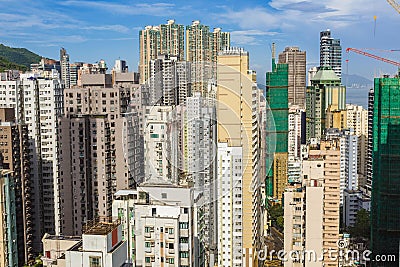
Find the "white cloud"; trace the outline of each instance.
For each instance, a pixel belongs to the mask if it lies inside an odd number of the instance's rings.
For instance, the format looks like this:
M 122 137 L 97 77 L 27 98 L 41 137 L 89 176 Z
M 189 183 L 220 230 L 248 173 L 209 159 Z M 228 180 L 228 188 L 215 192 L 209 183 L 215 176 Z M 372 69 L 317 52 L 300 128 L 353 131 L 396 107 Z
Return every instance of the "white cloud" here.
M 141 15 L 164 16 L 172 15 L 176 14 L 176 9 L 174 4 L 168 3 L 160 3 L 146 4 L 148 3 L 130 4 L 132 5 L 114 3 L 99 1 L 84 1 L 68 0 L 70 1 L 60 2 L 61 5 L 71 6 L 86 7 L 93 8 L 102 9 L 108 12 L 129 15 Z
M 342 28 L 364 23 L 372 19 L 374 15 L 378 15 L 378 17 L 393 18 L 397 15 L 386 1 L 366 0 L 333 0 L 329 1 L 313 0 L 272 0 L 269 4 L 270 8 L 262 7 L 247 8 L 240 10 L 234 10 L 228 7 L 222 7 L 223 11 L 218 16 L 220 23 L 228 24 L 233 23 L 243 30 L 252 29 L 267 31 L 304 30 L 308 27 L 327 27 L 332 24 L 334 26 L 329 28 Z
M 251 30 L 239 30 L 237 31 L 231 31 L 231 39 L 233 44 L 238 45 L 255 45 L 263 43 L 260 39 L 264 36 L 274 36 L 280 33 L 271 31 Z
M 130 31 L 131 30 L 127 27 L 122 25 L 102 25 L 98 26 L 87 26 L 81 27 L 82 29 L 86 30 L 90 30 L 107 31 L 113 31 L 122 33 L 126 33 Z

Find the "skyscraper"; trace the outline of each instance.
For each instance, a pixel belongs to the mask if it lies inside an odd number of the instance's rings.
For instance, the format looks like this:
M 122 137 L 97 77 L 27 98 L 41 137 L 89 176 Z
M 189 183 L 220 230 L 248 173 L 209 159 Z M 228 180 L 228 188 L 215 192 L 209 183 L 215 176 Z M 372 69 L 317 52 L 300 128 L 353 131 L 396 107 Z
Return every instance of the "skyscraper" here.
M 31 202 L 31 177 L 29 173 L 30 167 L 28 147 L 29 140 L 26 125 L 20 123 L 16 123 L 15 110 L 12 108 L 0 108 L 0 163 L 1 169 L 0 180 L 1 188 L 0 192 L 1 206 L 0 216 L 2 221 L 0 224 L 0 235 L 2 238 L 0 244 L 2 250 L 8 252 L 7 260 L 8 264 L 4 264 L 3 257 L 6 253 L 0 253 L 0 261 L 3 266 L 20 266 L 33 260 L 34 258 L 32 247 L 32 229 L 33 221 L 30 213 L 32 209 Z
M 164 105 L 168 106 L 185 104 L 187 97 L 191 95 L 191 75 L 190 62 L 183 61 L 179 61 L 178 57 L 174 56 L 169 56 L 165 54 L 157 56 L 157 59 L 150 61 L 150 76 L 149 80 L 150 104 L 153 105 Z
M 126 141 L 125 146 L 120 145 L 125 139 L 124 125 L 130 123 L 131 116 L 125 117 L 132 94 L 137 88 L 133 73 L 117 73 L 112 81 L 112 74 L 86 74 L 82 76 L 82 86 L 64 90 L 65 108 L 65 116 L 59 119 L 60 130 L 59 134 L 60 160 L 60 180 L 57 186 L 60 198 L 60 203 L 57 209 L 60 215 L 59 224 L 59 232 L 65 235 L 81 235 L 82 224 L 99 216 L 111 216 L 112 195 L 119 189 L 135 187 L 135 180 L 142 180 L 142 173 L 138 171 L 136 166 L 142 164 L 134 160 L 135 156 L 139 159 L 141 148 L 134 149 L 134 155 L 128 155 L 133 149 L 126 146 L 132 141 Z M 136 123 L 137 131 L 139 128 Z
M 371 215 L 371 247 L 374 255 L 396 255 L 396 261 L 383 263 L 373 262 L 373 266 L 398 266 L 400 260 L 397 256 L 399 251 L 400 231 L 400 195 L 400 166 L 399 162 L 400 152 L 400 97 L 399 93 L 400 87 L 400 77 L 390 78 L 386 76 L 382 78 L 375 78 L 374 83 L 374 99 L 373 122 L 373 169 L 372 192 Z
M 144 136 L 145 158 L 148 162 L 145 166 L 145 181 L 157 180 L 174 184 L 178 184 L 179 170 L 178 151 L 178 132 L 181 128 L 176 124 L 178 121 L 178 110 L 173 106 L 150 106 L 145 107 L 146 111 L 144 122 L 145 123 Z
M 139 63 L 140 83 L 144 83 L 147 82 L 150 76 L 150 61 L 157 58 L 157 57 L 161 52 L 160 35 L 160 31 L 158 26 L 147 26 L 139 32 L 139 40 L 140 54 Z
M 306 78 L 306 52 L 301 50 L 297 47 L 286 47 L 284 51 L 279 54 L 279 64 L 288 63 L 288 105 L 297 105 L 304 109 L 305 105 Z
M 200 23 L 200 21 L 196 20 L 190 25 L 186 27 L 186 60 L 192 63 L 192 81 L 193 91 L 205 93 L 207 89 L 209 80 L 215 78 L 216 70 L 216 63 L 218 52 L 230 46 L 230 34 L 226 32 L 222 32 L 220 28 L 215 28 L 213 32 L 210 32 L 210 27 Z
M 322 67 L 326 66 L 330 66 L 338 77 L 341 79 L 342 69 L 342 50 L 340 42 L 340 39 L 335 39 L 331 37 L 331 32 L 328 28 L 328 30 L 320 32 L 320 66 Z
M 370 89 L 369 93 L 368 94 L 368 137 L 367 162 L 367 172 L 366 176 L 365 193 L 371 197 L 372 187 L 373 165 L 373 127 L 374 119 L 373 121 L 374 115 L 374 89 Z
M 256 81 L 255 72 L 249 69 L 249 54 L 241 48 L 229 48 L 218 55 L 218 67 L 217 114 L 218 126 L 217 130 L 218 148 L 217 154 L 218 168 L 218 238 L 219 266 L 258 266 L 257 252 L 261 245 L 262 227 L 261 190 L 261 183 L 259 179 L 258 152 L 259 137 L 258 110 L 259 95 Z
M 168 20 L 167 24 L 162 24 L 158 26 L 147 26 L 139 32 L 140 52 L 139 73 L 140 71 L 140 83 L 146 82 L 150 77 L 150 61 L 156 59 L 159 54 L 165 54 L 169 56 L 175 56 L 180 60 L 184 60 L 184 25 L 176 24 L 174 20 Z
M 333 112 L 334 111 L 341 111 L 346 110 L 345 102 L 346 100 L 346 87 L 341 86 L 339 77 L 332 71 L 331 67 L 321 67 L 320 69 L 311 80 L 312 85 L 307 87 L 306 96 L 306 105 L 307 127 L 307 140 L 310 138 L 319 138 L 323 135 L 325 128 L 329 128 L 330 126 L 326 124 L 327 115 L 327 111 Z M 339 120 L 342 116 L 338 116 Z
M 283 196 L 279 195 L 284 190 L 284 186 L 287 181 L 288 140 L 288 120 L 289 116 L 288 112 L 289 108 L 288 101 L 288 64 L 275 64 L 275 55 L 273 55 L 272 62 L 272 71 L 266 73 L 266 100 L 269 104 L 270 108 L 270 112 L 267 112 L 267 117 L 266 160 L 267 176 L 265 184 L 266 188 L 266 195 L 270 197 L 276 197 L 279 199 Z
M 0 101 L 0 106 L 14 108 L 17 118 L 17 123 L 25 124 L 27 127 L 30 167 L 28 170 L 30 175 L 31 201 L 31 209 L 29 212 L 32 218 L 31 232 L 32 236 L 32 253 L 39 253 L 41 250 L 41 238 L 45 232 L 54 233 L 57 231 L 58 218 L 57 209 L 59 199 L 57 190 L 58 166 L 58 158 L 59 156 L 57 142 L 58 117 L 62 115 L 63 111 L 63 86 L 61 82 L 58 78 L 50 79 L 41 79 L 40 74 L 26 73 L 15 79 L 0 82 L 3 87 L 3 97 Z
M 361 106 L 350 104 L 346 104 L 347 116 L 347 128 L 354 128 L 354 132 L 358 138 L 357 144 L 358 143 L 357 165 L 358 177 L 358 182 L 359 188 L 364 190 L 366 184 L 368 168 L 367 160 L 368 160 L 368 124 L 368 111 Z
M 212 49 L 210 39 L 210 31 L 209 26 L 204 25 L 199 22 L 201 21 L 193 21 L 192 25 L 186 26 L 186 60 L 192 63 L 192 81 L 193 91 L 204 92 L 207 87 L 207 82 L 210 77 L 211 79 L 212 57 Z
M 289 257 L 284 263 L 284 267 L 316 266 L 338 266 L 336 261 L 331 257 L 324 257 L 323 263 L 314 259 L 308 255 L 302 253 L 307 253 L 314 252 L 316 258 L 328 251 L 337 247 L 336 243 L 339 238 L 339 192 L 340 154 L 337 148 L 333 146 L 329 148 L 323 148 L 319 150 L 310 150 L 309 158 L 303 161 L 303 187 L 297 188 L 288 188 L 284 195 L 284 251 L 289 251 L 293 256 L 296 251 L 300 256 L 298 259 Z
M 172 56 L 176 56 L 180 61 L 184 60 L 184 25 L 178 24 L 175 23 L 175 20 L 168 20 L 166 24 L 162 24 L 159 26 L 160 30 L 160 42 L 161 40 L 160 53 L 165 54 Z
M 61 48 L 60 51 L 60 56 L 61 74 L 61 79 L 64 83 L 65 84 L 65 88 L 70 88 L 71 77 L 70 76 L 70 69 L 69 54 L 67 54 L 67 51 L 63 48 Z
M 198 92 L 192 97 L 187 98 L 186 115 L 186 121 L 187 145 L 186 159 L 187 171 L 188 176 L 193 182 L 195 194 L 202 194 L 204 202 L 201 206 L 203 213 L 201 226 L 199 230 L 200 242 L 208 254 L 214 249 L 217 243 L 217 208 L 215 196 L 216 192 L 215 188 L 217 184 L 215 178 L 217 174 L 216 169 L 217 167 L 215 157 L 217 147 L 215 146 L 216 136 L 216 128 L 215 107 L 208 104 L 206 99 Z M 207 258 L 204 261 L 209 262 Z

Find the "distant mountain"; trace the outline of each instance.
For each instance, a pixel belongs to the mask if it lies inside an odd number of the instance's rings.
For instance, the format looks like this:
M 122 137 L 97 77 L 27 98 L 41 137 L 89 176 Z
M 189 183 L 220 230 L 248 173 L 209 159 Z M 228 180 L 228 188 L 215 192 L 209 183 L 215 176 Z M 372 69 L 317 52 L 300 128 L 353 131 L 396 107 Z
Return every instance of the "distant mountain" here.
M 21 65 L 26 67 L 28 69 L 32 63 L 36 63 L 40 62 L 41 58 L 42 57 L 24 48 L 14 48 L 6 46 L 2 44 L 0 44 L 0 56 L 4 62 L 2 63 L 7 64 L 8 64 L 6 61 L 10 62 L 8 63 L 13 63 L 17 65 Z
M 347 75 L 342 73 L 342 84 L 346 85 L 346 87 L 351 88 L 363 88 L 367 87 L 369 88 L 373 85 L 373 81 L 361 76 L 352 74 L 353 75 Z

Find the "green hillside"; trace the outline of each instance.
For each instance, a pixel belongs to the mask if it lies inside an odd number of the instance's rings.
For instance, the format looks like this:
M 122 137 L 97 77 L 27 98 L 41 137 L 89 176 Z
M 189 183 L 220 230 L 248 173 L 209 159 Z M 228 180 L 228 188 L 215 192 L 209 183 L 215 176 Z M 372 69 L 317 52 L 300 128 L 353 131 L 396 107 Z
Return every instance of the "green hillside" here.
M 24 48 L 14 48 L 6 46 L 2 44 L 0 44 L 0 55 L 1 59 L 0 64 L 8 64 L 7 62 L 3 62 L 4 59 L 10 63 L 14 63 L 17 65 L 22 65 L 28 68 L 29 68 L 31 63 L 36 63 L 40 62 L 41 58 L 42 57 Z
M 7 59 L 1 56 L 0 57 L 0 72 L 1 72 L 5 70 L 19 70 L 24 71 L 28 70 L 28 67 L 8 61 Z

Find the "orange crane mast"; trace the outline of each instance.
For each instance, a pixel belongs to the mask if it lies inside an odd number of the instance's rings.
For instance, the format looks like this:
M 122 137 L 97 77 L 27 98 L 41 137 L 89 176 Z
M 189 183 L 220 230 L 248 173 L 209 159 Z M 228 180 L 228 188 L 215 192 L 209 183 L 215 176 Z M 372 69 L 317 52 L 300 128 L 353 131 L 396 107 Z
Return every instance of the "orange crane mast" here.
M 400 13 L 400 5 L 394 0 L 387 0 L 388 3 L 399 13 Z

